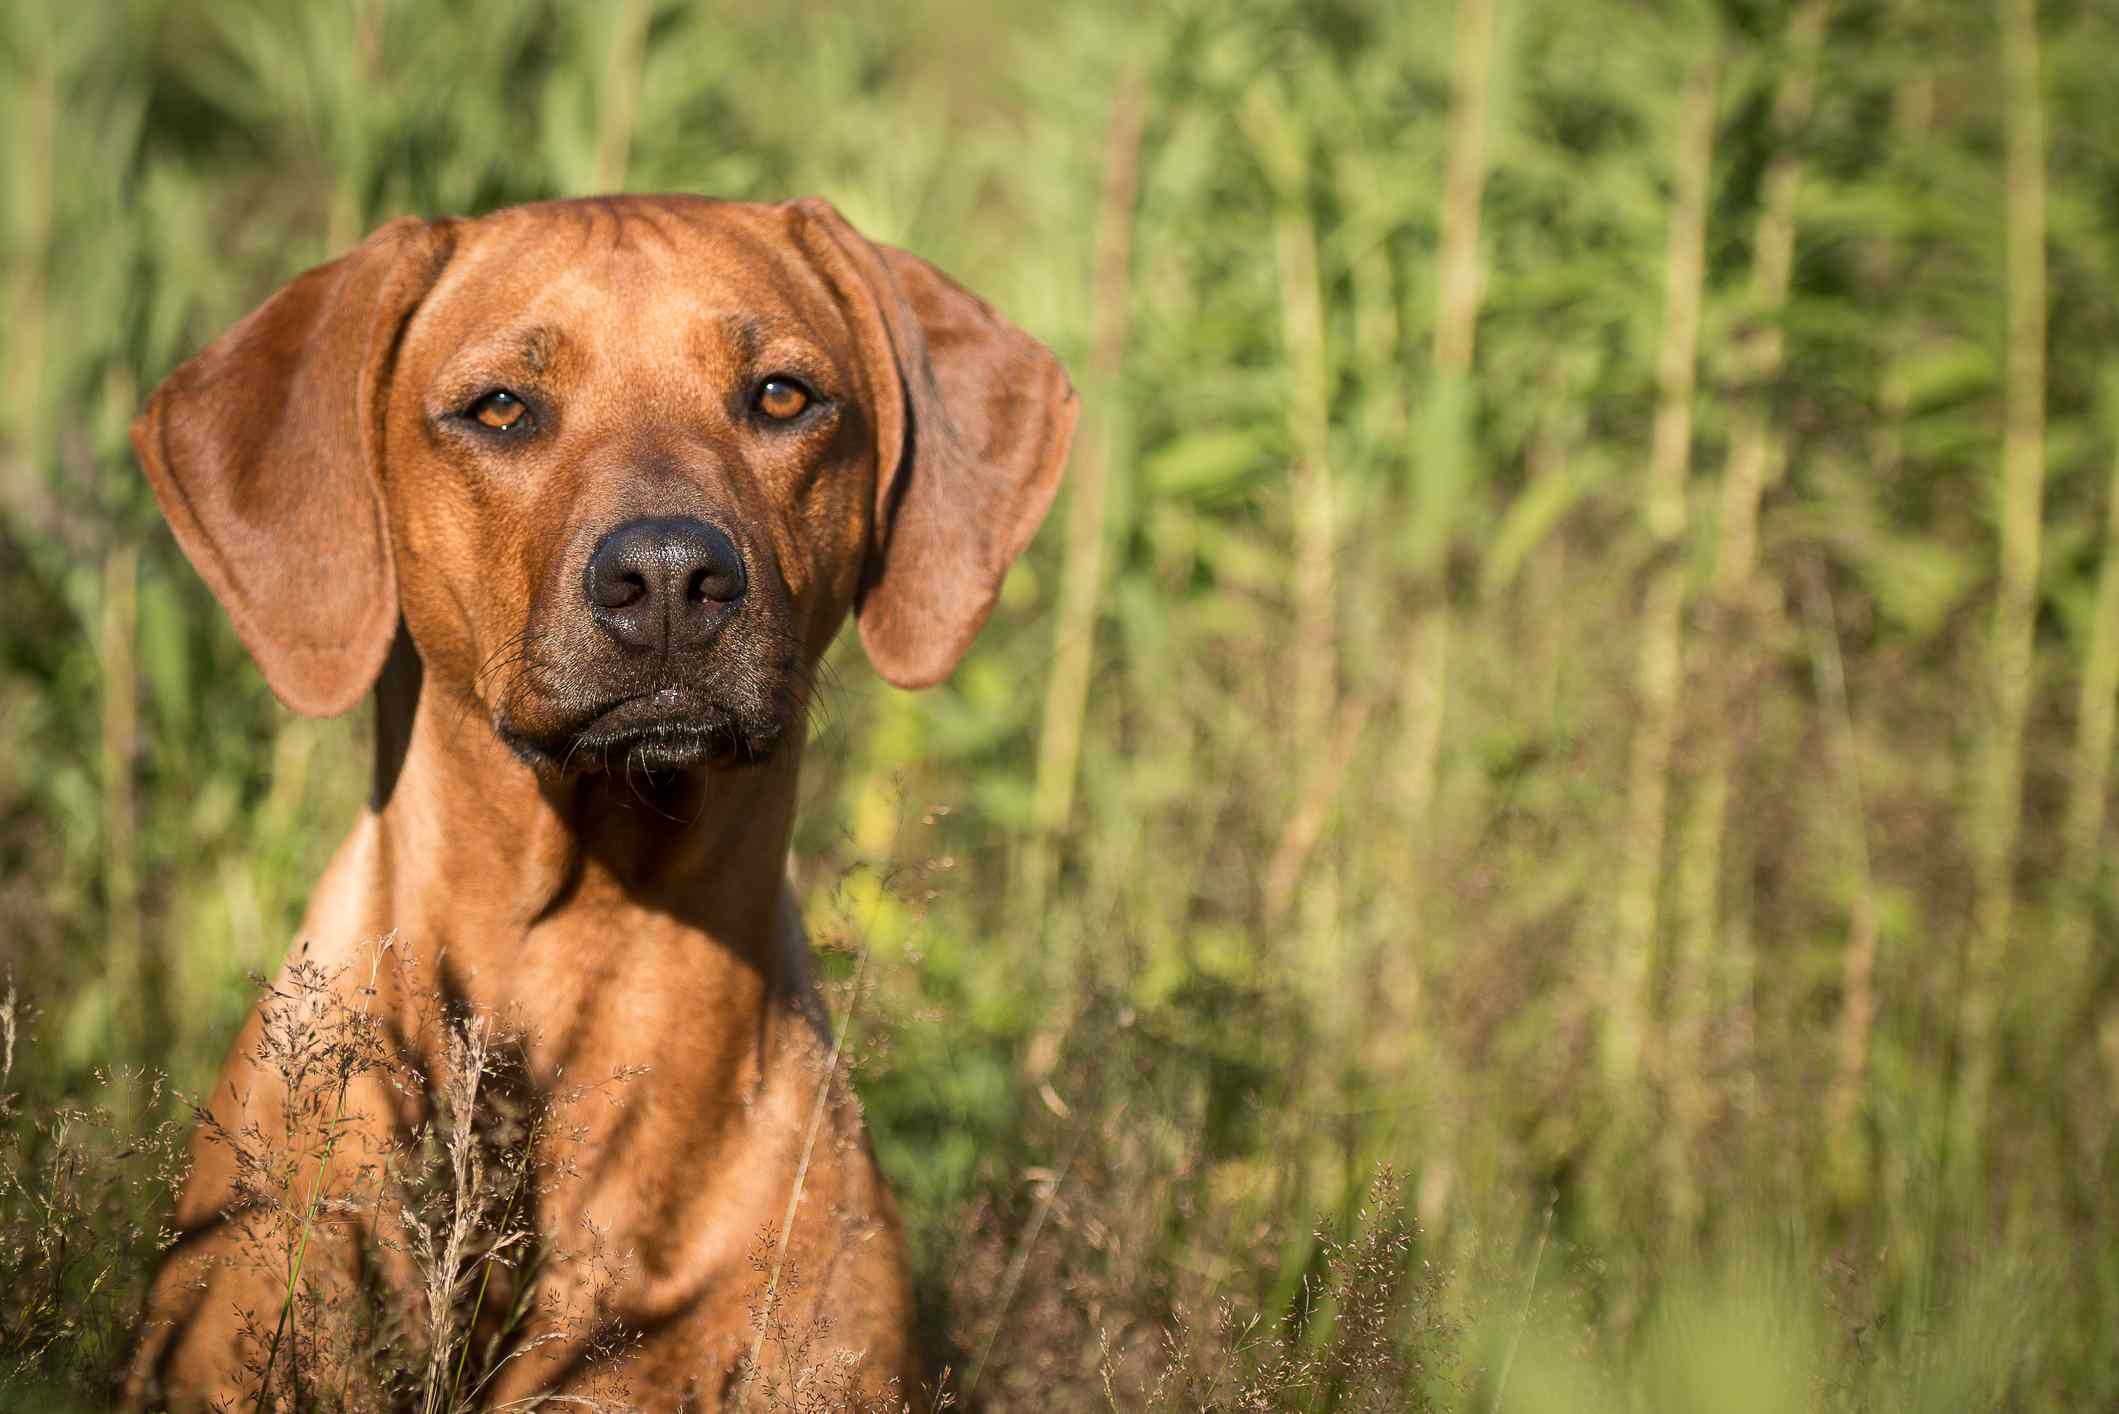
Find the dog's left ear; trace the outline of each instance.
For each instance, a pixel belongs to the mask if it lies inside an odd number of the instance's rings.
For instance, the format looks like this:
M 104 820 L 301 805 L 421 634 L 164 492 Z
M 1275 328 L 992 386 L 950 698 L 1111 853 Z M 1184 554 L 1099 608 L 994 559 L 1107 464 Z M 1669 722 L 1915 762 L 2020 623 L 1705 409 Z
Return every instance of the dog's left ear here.
M 864 349 L 870 406 L 874 409 L 878 475 L 874 531 L 855 611 L 867 656 L 885 679 L 902 688 L 926 687 L 948 677 L 993 609 L 1008 567 L 1033 537 L 1056 491 L 1073 433 L 1079 402 L 1062 367 L 1049 350 L 930 265 L 912 255 L 862 238 L 827 202 L 811 199 L 791 204 L 797 238 L 838 290 Z

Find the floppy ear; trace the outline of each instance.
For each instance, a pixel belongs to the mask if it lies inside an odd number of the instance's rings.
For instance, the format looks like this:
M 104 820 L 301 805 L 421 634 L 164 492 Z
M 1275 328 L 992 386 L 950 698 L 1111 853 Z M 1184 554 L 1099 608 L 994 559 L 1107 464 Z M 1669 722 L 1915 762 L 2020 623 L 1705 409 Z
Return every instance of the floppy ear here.
M 1031 540 L 1058 487 L 1079 407 L 1065 372 L 1051 352 L 923 260 L 860 236 L 828 203 L 812 198 L 795 204 L 798 236 L 839 290 L 863 346 L 876 422 L 878 483 L 874 533 L 855 612 L 867 655 L 883 677 L 901 688 L 928 687 L 949 675 L 990 613 L 1009 565 Z
M 345 256 L 298 277 L 162 382 L 132 428 L 132 443 L 179 543 L 221 604 L 278 698 L 294 712 L 334 715 L 356 704 L 380 671 L 398 620 L 397 584 L 377 478 L 384 398 L 401 331 L 448 256 L 449 227 L 408 218 L 389 223 Z

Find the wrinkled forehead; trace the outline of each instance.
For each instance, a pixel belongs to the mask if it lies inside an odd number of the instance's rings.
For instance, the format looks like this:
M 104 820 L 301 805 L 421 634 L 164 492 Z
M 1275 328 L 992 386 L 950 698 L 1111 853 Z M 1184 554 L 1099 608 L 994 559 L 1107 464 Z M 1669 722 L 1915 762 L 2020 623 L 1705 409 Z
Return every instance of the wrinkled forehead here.
M 412 370 L 435 375 L 457 365 L 507 364 L 559 378 L 586 365 L 748 366 L 777 359 L 795 366 L 841 365 L 851 353 L 851 330 L 830 286 L 793 239 L 781 209 L 701 200 L 632 198 L 549 203 L 507 210 L 460 226 L 449 262 L 408 329 L 402 357 Z

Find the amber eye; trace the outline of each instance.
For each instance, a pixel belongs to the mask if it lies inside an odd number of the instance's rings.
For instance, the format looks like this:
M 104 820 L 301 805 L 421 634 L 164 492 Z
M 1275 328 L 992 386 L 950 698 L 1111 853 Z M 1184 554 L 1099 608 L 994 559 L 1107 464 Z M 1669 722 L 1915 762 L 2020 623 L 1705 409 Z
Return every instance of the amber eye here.
M 760 385 L 757 396 L 757 406 L 770 418 L 781 421 L 790 420 L 802 413 L 810 404 L 811 395 L 808 389 L 793 379 L 782 377 L 771 377 Z
M 499 431 L 507 431 L 526 428 L 528 424 L 528 408 L 516 395 L 503 389 L 488 394 L 478 400 L 470 409 L 471 415 L 484 426 Z

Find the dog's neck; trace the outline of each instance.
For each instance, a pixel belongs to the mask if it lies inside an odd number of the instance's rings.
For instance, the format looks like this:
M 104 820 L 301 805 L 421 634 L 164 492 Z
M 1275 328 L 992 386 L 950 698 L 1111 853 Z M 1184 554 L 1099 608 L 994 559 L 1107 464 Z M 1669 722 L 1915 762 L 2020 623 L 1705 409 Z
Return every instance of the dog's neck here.
M 401 917 L 422 920 L 468 963 L 497 963 L 533 929 L 585 923 L 613 942 L 642 931 L 691 930 L 762 975 L 772 974 L 783 928 L 779 888 L 791 835 L 800 742 L 789 742 L 767 763 L 656 774 L 604 770 L 563 780 L 545 779 L 517 760 L 478 713 L 424 682 L 419 657 L 402 629 L 377 688 L 375 783 L 371 803 L 378 821 L 382 860 L 394 892 L 417 887 L 424 896 L 392 898 Z

